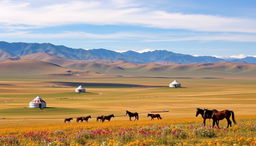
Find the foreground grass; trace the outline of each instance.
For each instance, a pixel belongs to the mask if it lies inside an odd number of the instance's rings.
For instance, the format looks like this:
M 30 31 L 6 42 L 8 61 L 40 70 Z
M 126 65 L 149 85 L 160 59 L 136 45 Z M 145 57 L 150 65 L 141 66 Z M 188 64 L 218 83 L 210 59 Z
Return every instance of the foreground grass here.
M 219 129 L 201 126 L 201 121 L 195 121 L 195 119 L 168 119 L 157 121 L 138 121 L 134 122 L 126 121 L 114 121 L 103 123 L 92 122 L 86 123 L 76 123 L 44 125 L 31 125 L 30 127 L 8 128 L 0 127 L 0 145 L 74 145 L 110 145 L 108 146 L 117 145 L 164 145 L 197 145 L 195 144 L 204 145 L 256 145 L 256 120 L 254 116 L 248 119 L 242 119 L 238 120 L 238 124 L 229 129 L 223 128 Z

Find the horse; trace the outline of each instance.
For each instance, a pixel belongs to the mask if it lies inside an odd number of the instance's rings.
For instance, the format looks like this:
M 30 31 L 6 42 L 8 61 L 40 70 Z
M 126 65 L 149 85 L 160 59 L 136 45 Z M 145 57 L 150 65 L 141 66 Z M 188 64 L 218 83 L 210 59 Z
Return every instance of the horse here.
M 222 119 L 226 118 L 228 124 L 227 127 L 228 129 L 230 125 L 231 128 L 232 124 L 232 122 L 233 121 L 235 125 L 236 123 L 235 116 L 233 111 L 231 110 L 224 110 L 222 111 L 218 111 L 213 113 L 212 117 L 213 121 L 212 127 L 216 126 L 214 125 L 216 124 L 218 128 L 220 128 L 219 125 L 219 120 L 224 120 Z M 230 118 L 232 115 L 232 120 L 231 122 Z
M 89 119 L 92 118 L 90 115 L 89 116 L 83 117 L 83 120 L 87 122 L 88 122 Z
M 215 113 L 217 110 L 216 109 L 210 110 L 198 108 L 196 110 L 196 117 L 200 114 L 202 116 L 203 120 L 203 124 L 205 127 L 206 123 L 206 119 L 212 119 L 212 115 L 214 111 Z M 207 113 L 204 111 L 209 111 Z
M 73 121 L 73 118 L 65 118 L 64 121 L 64 123 L 71 122 L 72 119 Z
M 139 114 L 137 112 L 133 113 L 127 110 L 126 111 L 126 115 L 128 115 L 131 122 L 131 118 L 134 117 L 135 117 L 134 121 L 137 120 L 139 120 Z
M 77 117 L 76 122 L 83 122 L 83 118 L 85 117 Z
M 102 116 L 98 116 L 96 119 L 97 121 L 101 120 L 99 121 L 104 122 L 105 118 L 104 120 L 104 115 L 100 115 Z
M 112 114 L 110 115 L 102 117 L 104 118 L 103 122 L 106 120 L 110 121 L 112 117 L 113 119 L 115 117 L 114 114 Z
M 162 119 L 160 115 L 161 114 L 148 114 L 147 117 L 149 117 L 150 115 L 151 119 L 152 120 L 156 118 L 159 120 Z

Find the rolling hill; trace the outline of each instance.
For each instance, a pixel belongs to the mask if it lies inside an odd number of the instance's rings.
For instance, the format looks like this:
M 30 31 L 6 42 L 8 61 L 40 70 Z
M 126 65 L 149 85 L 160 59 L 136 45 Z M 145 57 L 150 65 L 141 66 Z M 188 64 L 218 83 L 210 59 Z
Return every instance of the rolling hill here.
M 4 60 L 0 60 L 0 77 L 6 76 L 6 77 L 10 76 L 17 77 L 24 76 L 35 77 L 39 76 L 56 77 L 70 77 L 81 78 L 85 77 L 120 76 L 127 77 L 134 76 L 157 77 L 180 76 L 206 76 L 210 77 L 217 76 L 221 76 L 225 77 L 232 76 L 256 76 L 256 65 L 254 64 L 225 62 L 209 63 L 180 64 L 165 64 L 159 63 L 139 64 L 135 64 L 123 61 L 96 60 L 91 60 L 87 61 L 81 60 L 73 60 L 60 57 L 52 56 L 48 54 L 44 53 L 36 53 L 20 57 L 12 58 L 7 58 Z
M 54 77 L 85 77 L 89 75 L 92 76 L 100 76 L 101 74 L 89 71 L 70 70 L 70 69 L 61 66 L 53 63 L 40 61 L 36 60 L 25 60 L 21 59 L 17 60 L 7 60 L 9 59 L 0 62 L 0 77 L 5 78 L 35 78 Z

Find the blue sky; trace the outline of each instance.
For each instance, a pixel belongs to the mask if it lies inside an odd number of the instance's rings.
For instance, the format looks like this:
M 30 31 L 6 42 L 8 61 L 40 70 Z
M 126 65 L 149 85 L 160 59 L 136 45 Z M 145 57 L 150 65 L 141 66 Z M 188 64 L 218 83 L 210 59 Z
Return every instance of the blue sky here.
M 22 0 L 0 0 L 0 40 L 11 42 L 45 42 L 77 48 L 91 49 L 94 48 L 104 48 L 119 51 L 133 50 L 141 52 L 146 51 L 163 49 L 181 53 L 196 55 L 233 56 L 256 56 L 256 0 L 216 0 L 212 1 L 200 0 L 105 0 Z

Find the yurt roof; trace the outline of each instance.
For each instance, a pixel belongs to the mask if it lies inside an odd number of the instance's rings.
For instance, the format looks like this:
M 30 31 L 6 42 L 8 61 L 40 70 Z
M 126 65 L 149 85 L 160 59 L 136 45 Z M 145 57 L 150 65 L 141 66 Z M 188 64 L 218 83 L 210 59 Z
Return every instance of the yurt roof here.
M 171 84 L 181 84 L 177 81 L 175 79 L 172 83 L 171 81 Z
M 39 96 L 38 96 L 31 101 L 33 103 L 47 103 Z
M 80 86 L 77 87 L 77 89 L 82 89 L 83 88 L 81 84 Z

